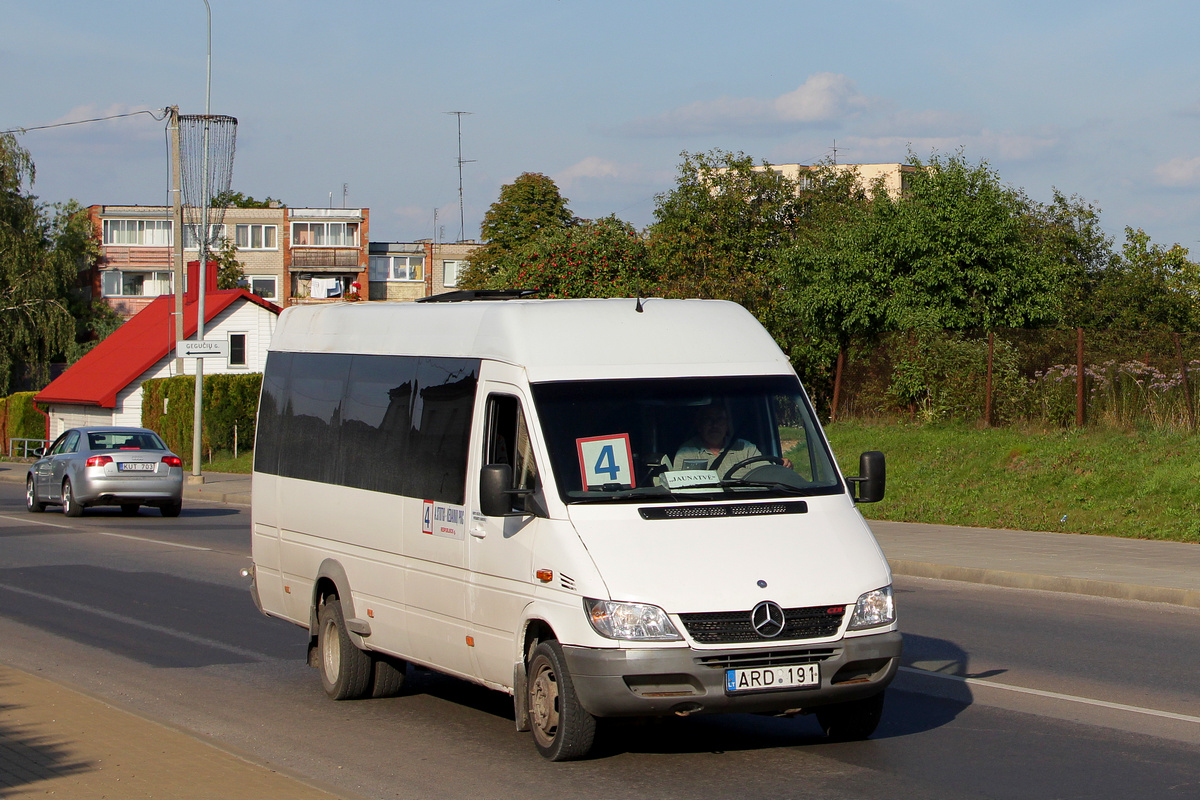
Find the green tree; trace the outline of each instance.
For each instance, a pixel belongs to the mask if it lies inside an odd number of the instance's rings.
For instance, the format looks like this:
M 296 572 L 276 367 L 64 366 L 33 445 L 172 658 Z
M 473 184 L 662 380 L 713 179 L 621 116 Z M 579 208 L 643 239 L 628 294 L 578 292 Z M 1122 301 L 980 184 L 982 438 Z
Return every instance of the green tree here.
M 468 266 L 460 277 L 460 286 L 468 289 L 488 286 L 491 274 L 508 270 L 514 263 L 514 253 L 543 230 L 568 228 L 577 223 L 553 179 L 538 173 L 523 173 L 513 183 L 504 185 L 497 200 L 488 210 L 481 225 L 481 232 L 485 243 L 467 258 Z
M 86 235 L 86 220 L 75 203 L 47 208 L 25 189 L 32 184 L 36 173 L 32 159 L 11 134 L 0 134 L 0 394 L 9 394 L 15 382 L 26 376 L 39 386 L 47 383 L 50 360 L 67 352 L 75 341 L 75 323 L 68 308 L 69 298 L 76 294 L 79 270 L 89 251 L 90 236 Z
M 1066 228 L 1047 230 L 1046 219 L 1054 216 L 1019 191 L 1003 184 L 986 162 L 970 165 L 958 154 L 924 162 L 911 155 L 907 163 L 914 168 L 904 195 L 892 196 L 877 186 L 863 196 L 847 195 L 844 186 L 809 207 L 793 244 L 779 251 L 775 279 L 780 288 L 773 330 L 816 393 L 827 397 L 832 361 L 854 341 L 869 341 L 884 332 L 910 330 L 959 330 L 1033 326 L 1057 322 L 1063 307 L 1059 291 L 1065 277 L 1080 270 L 1077 257 L 1065 253 Z
M 758 313 L 762 311 L 773 290 L 769 266 L 774 263 L 774 251 L 792 241 L 799 212 L 797 183 L 764 164 L 757 166 L 747 155 L 716 150 L 702 154 L 682 153 L 675 189 L 656 198 L 655 222 L 648 228 L 652 271 L 660 281 L 659 291 L 669 296 L 731 299 Z
M 211 206 L 215 208 L 226 208 L 230 207 L 243 208 L 287 208 L 285 204 L 268 196 L 261 201 L 240 192 L 229 190 L 216 194 L 212 199 Z
M 244 267 L 237 257 L 237 246 L 232 240 L 225 238 L 215 260 L 217 264 L 217 289 L 236 289 L 245 281 Z
M 895 197 L 876 191 L 868 203 L 841 213 L 840 219 L 809 228 L 797 244 L 780 255 L 781 276 L 795 312 L 814 328 L 842 340 L 854 334 L 913 328 L 965 329 L 998 326 L 1021 327 L 1055 321 L 1058 308 L 1056 289 L 1064 269 L 1062 259 L 1054 259 L 1038 238 L 1038 208 L 1022 192 L 1003 185 L 986 162 L 969 166 L 961 155 L 944 158 L 934 157 L 927 165 L 910 156 L 909 163 L 916 167 L 905 196 Z
M 613 216 L 598 220 L 584 221 L 572 227 L 545 227 L 512 253 L 497 270 L 488 275 L 486 284 L 475 288 L 498 289 L 533 289 L 543 297 L 618 297 L 643 295 L 653 285 L 644 274 L 646 262 L 646 244 L 635 228 Z
M 1032 227 L 1033 236 L 1049 258 L 1055 261 L 1059 268 L 1059 285 L 1057 291 L 1057 324 L 1064 327 L 1095 326 L 1098 310 L 1094 294 L 1101 279 L 1115 259 L 1112 240 L 1100 227 L 1099 210 L 1093 205 L 1077 197 L 1067 197 L 1055 189 L 1053 200 L 1035 210 L 1036 218 Z
M 1197 280 L 1200 267 L 1188 259 L 1188 250 L 1177 244 L 1167 248 L 1153 244 L 1144 230 L 1127 227 L 1125 231 L 1126 240 L 1121 252 L 1099 278 L 1092 297 L 1093 323 L 1096 327 L 1132 330 L 1156 329 L 1171 331 L 1194 331 L 1200 319 L 1197 309 L 1200 286 Z

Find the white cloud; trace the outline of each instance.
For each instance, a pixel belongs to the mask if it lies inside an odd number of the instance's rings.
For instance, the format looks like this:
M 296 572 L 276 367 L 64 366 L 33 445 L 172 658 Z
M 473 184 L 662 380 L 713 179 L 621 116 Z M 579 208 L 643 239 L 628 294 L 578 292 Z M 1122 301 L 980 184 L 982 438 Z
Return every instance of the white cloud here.
M 616 162 L 593 156 L 588 156 L 575 164 L 555 174 L 554 178 L 557 183 L 567 184 L 579 178 L 621 178 L 623 172 L 628 172 L 630 168 L 624 167 Z
M 588 156 L 551 176 L 558 186 L 567 189 L 590 181 L 595 189 L 595 182 L 603 182 L 610 185 L 643 186 L 651 185 L 656 186 L 670 182 L 674 176 L 674 172 L 662 170 L 650 170 L 639 164 L 623 163 L 606 159 L 596 156 Z
M 867 107 L 868 101 L 858 90 L 853 80 L 843 74 L 825 73 L 814 74 L 800 87 L 775 99 L 772 105 L 779 119 L 803 123 L 826 123 L 838 121 L 851 116 Z
M 1159 165 L 1154 171 L 1159 184 L 1174 187 L 1192 187 L 1200 185 L 1200 156 L 1190 158 L 1176 158 Z
M 853 80 L 843 74 L 819 73 L 810 77 L 799 87 L 776 98 L 722 97 L 706 101 L 699 101 L 667 111 L 657 116 L 635 120 L 619 129 L 625 134 L 640 136 L 664 136 L 703 135 L 730 131 L 773 132 L 801 127 L 819 126 L 826 127 L 843 123 L 870 107 L 871 101 L 859 92 Z

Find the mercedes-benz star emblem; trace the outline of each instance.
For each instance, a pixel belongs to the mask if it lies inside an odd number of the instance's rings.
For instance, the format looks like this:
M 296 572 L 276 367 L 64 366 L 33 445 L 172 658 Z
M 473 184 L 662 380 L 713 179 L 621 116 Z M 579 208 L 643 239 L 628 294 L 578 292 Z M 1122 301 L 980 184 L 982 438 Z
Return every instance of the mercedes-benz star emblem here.
M 785 620 L 783 610 L 777 603 L 770 601 L 764 601 L 756 605 L 751 613 L 751 622 L 755 631 L 763 638 L 772 638 L 780 634 L 784 630 Z

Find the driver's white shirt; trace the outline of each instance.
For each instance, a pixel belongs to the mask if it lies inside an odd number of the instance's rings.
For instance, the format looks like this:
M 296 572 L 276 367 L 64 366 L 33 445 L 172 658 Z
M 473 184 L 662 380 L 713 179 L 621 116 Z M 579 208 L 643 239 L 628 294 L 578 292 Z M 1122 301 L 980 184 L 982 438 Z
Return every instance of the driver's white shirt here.
M 705 470 L 712 469 L 712 465 L 722 451 L 714 453 L 701 442 L 697 436 L 682 444 L 671 463 L 674 470 Z M 761 451 L 752 443 L 742 439 L 735 439 L 716 469 L 722 479 L 729 469 L 743 460 L 761 455 Z

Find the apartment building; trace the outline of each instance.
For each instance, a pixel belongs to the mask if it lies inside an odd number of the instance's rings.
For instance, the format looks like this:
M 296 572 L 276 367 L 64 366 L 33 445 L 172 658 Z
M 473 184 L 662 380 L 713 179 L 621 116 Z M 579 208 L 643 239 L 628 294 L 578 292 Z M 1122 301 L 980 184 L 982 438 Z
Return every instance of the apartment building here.
M 859 184 L 865 189 L 870 190 L 878 181 L 882 180 L 882 186 L 889 196 L 897 199 L 907 191 L 909 178 L 917 169 L 911 165 L 896 163 L 882 163 L 880 164 L 837 164 L 832 167 L 839 172 L 856 172 Z M 756 170 L 771 169 L 800 184 L 801 189 L 805 187 L 807 175 L 820 168 L 812 165 L 796 164 L 774 164 L 766 167 L 756 166 Z
M 427 239 L 414 242 L 372 242 L 369 246 L 369 300 L 412 300 L 452 290 L 457 286 L 459 274 L 465 269 L 467 255 L 482 245 L 475 241 L 447 243 L 440 243 Z
M 247 288 L 258 296 L 282 306 L 302 302 L 326 302 L 344 299 L 359 285 L 367 285 L 369 209 L 292 209 L 279 206 L 270 208 L 227 208 L 215 235 L 234 242 L 247 279 Z M 173 261 L 174 233 L 170 207 L 93 205 L 88 210 L 97 240 L 101 243 L 101 256 L 88 275 L 92 298 L 104 301 L 128 319 L 160 296 L 174 293 Z M 184 226 L 184 262 L 198 260 L 198 246 L 188 226 Z

